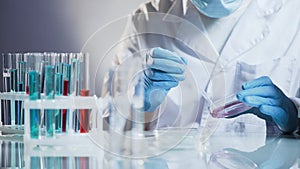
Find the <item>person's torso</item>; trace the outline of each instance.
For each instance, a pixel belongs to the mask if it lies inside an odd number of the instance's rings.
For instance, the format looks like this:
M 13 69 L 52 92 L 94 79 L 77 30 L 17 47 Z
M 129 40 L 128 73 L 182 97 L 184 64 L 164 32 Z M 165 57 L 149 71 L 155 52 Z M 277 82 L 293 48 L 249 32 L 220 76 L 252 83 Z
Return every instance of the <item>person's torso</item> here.
M 146 14 L 149 18 L 140 17 L 135 19 L 145 19 L 145 21 L 136 26 L 138 32 L 146 33 L 141 44 L 143 48 L 150 48 L 159 46 L 171 50 L 188 59 L 188 74 L 186 85 L 196 83 L 198 90 L 196 93 L 202 98 L 204 91 L 208 96 L 219 97 L 234 93 L 240 90 L 243 83 L 263 75 L 270 76 L 274 83 L 280 87 L 287 95 L 292 96 L 297 92 L 295 87 L 297 82 L 295 77 L 297 73 L 296 64 L 295 60 L 299 57 L 299 50 L 297 46 L 299 42 L 296 37 L 298 32 L 300 13 L 297 11 L 300 6 L 300 2 L 296 0 L 283 1 L 275 0 L 268 4 L 269 1 L 252 0 L 247 8 L 238 18 L 235 23 L 231 23 L 231 30 L 222 30 L 222 25 L 216 24 L 209 22 L 210 25 L 204 25 L 198 11 L 193 6 L 189 5 L 185 14 L 183 13 L 184 9 L 182 0 L 172 1 L 167 0 L 165 1 L 153 1 L 151 6 L 149 3 L 144 10 L 154 12 L 168 12 L 163 19 L 164 24 L 159 24 L 159 19 L 153 19 L 151 14 Z M 223 35 L 222 42 L 217 44 L 217 36 L 213 35 Z M 178 95 L 170 93 L 174 96 L 174 103 L 185 104 L 179 100 L 175 101 Z M 152 5 L 161 7 L 161 11 L 155 11 Z M 186 124 L 195 119 L 187 119 L 181 121 Z M 221 77 L 217 77 L 218 72 L 222 74 Z M 190 115 L 185 115 L 184 119 L 190 117 Z M 217 78 L 210 78 L 215 74 Z M 186 92 L 191 93 L 188 87 Z M 209 28 L 208 32 L 205 28 Z M 201 104 L 199 109 L 201 112 Z M 200 98 L 195 97 L 196 100 Z

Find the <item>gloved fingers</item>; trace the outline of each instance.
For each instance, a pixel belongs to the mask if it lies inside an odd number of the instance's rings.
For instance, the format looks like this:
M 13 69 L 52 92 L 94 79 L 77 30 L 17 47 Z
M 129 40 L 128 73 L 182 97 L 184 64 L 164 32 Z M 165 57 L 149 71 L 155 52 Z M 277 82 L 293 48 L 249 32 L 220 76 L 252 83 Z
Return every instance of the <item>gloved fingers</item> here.
M 168 73 L 157 70 L 156 70 L 149 69 L 145 71 L 145 74 L 149 79 L 154 80 L 158 80 L 156 81 L 160 80 L 173 81 L 183 81 L 185 78 L 185 74 L 178 74 Z
M 244 99 L 243 99 L 245 103 L 249 106 L 258 107 L 262 105 L 279 106 L 280 106 L 281 103 L 279 99 L 268 98 L 257 96 L 246 96 L 248 97 L 244 97 Z
M 257 96 L 270 98 L 274 98 L 274 99 L 278 98 L 279 95 L 278 94 L 279 91 L 277 87 L 275 86 L 262 86 L 260 87 L 252 88 L 240 91 L 239 93 L 238 91 L 237 97 L 239 100 L 244 102 L 244 98 L 250 96 Z
M 178 63 L 185 64 L 185 65 L 187 64 L 187 60 L 184 58 L 179 56 L 174 52 L 172 52 L 168 50 L 162 48 L 156 47 L 158 48 L 153 48 L 152 52 L 150 54 L 153 59 L 156 58 L 164 59 L 169 60 L 171 60 Z
M 186 65 L 181 62 L 181 63 L 171 60 L 170 60 L 163 58 L 154 58 L 152 64 L 150 65 L 147 64 L 148 68 L 150 68 L 162 71 L 169 73 L 181 74 L 184 73 Z
M 169 90 L 174 87 L 178 86 L 178 82 L 176 81 L 152 81 L 153 87 L 156 88 L 162 88 L 168 91 Z
M 270 78 L 266 76 L 263 76 L 261 77 L 248 82 L 244 83 L 242 86 L 243 89 L 247 89 L 259 87 L 264 86 L 273 85 L 273 83 Z
M 280 107 L 267 105 L 261 105 L 259 109 L 262 114 L 263 112 L 263 114 L 271 116 L 277 125 L 280 127 L 284 126 L 284 124 L 286 124 L 288 120 L 288 114 L 285 110 Z

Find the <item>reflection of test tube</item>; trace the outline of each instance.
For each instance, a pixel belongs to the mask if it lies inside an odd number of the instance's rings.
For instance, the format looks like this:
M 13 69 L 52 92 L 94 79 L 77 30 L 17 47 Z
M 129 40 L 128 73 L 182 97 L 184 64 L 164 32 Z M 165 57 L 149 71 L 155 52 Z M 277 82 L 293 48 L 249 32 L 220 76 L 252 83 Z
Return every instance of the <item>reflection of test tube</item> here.
M 32 100 L 36 100 L 40 99 L 40 75 L 37 71 L 31 70 L 33 71 L 29 71 L 29 99 Z M 31 138 L 39 138 L 40 136 L 40 129 L 39 129 L 41 121 L 40 118 L 40 110 L 38 109 L 31 109 L 30 112 L 30 134 Z
M 69 87 L 71 80 L 71 65 L 69 64 L 63 64 L 63 94 L 64 96 L 68 96 L 69 92 L 69 88 L 71 87 Z M 63 109 L 62 112 L 62 132 L 66 132 L 68 129 L 68 117 L 69 119 L 68 114 L 69 114 L 67 109 Z
M 46 99 L 54 99 L 54 93 L 55 95 L 54 88 L 54 73 L 55 71 L 54 66 L 50 65 L 46 65 L 45 68 L 45 93 Z M 48 137 L 54 137 L 55 125 L 54 121 L 55 117 L 54 111 L 56 110 L 51 109 L 45 111 L 45 115 L 46 131 Z

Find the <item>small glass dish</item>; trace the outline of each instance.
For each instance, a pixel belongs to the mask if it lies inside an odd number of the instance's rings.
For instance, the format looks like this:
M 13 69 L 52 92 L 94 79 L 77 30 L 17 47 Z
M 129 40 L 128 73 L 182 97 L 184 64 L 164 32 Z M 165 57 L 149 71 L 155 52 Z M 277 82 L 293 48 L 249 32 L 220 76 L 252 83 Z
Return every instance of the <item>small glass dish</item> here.
M 209 108 L 211 116 L 215 118 L 227 118 L 234 117 L 252 108 L 253 107 L 249 106 L 242 102 L 237 100 L 236 96 L 235 94 L 224 98 L 225 99 L 221 99 L 217 100 L 214 102 L 212 104 Z
M 250 159 L 240 154 L 224 150 L 223 151 L 219 151 L 212 154 L 208 162 L 208 168 L 211 169 L 223 168 L 226 169 L 242 169 L 240 168 L 247 169 L 258 169 L 258 165 Z

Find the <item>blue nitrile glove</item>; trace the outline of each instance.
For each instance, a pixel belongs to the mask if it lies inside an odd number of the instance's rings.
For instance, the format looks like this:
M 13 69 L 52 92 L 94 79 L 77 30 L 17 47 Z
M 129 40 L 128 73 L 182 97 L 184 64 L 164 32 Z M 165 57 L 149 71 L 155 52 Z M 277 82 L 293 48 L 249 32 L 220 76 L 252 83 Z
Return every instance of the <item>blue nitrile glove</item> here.
M 147 61 L 146 68 L 143 72 L 145 76 L 144 81 L 145 92 L 144 109 L 147 112 L 151 112 L 155 111 L 158 106 L 162 103 L 170 89 L 177 86 L 179 82 L 185 79 L 184 73 L 187 62 L 185 59 L 179 56 L 175 53 L 161 48 L 155 48 L 147 54 Z
M 296 129 L 298 125 L 297 118 L 297 110 L 293 102 L 274 84 L 269 77 L 264 76 L 257 79 L 247 82 L 242 86 L 243 90 L 238 93 L 237 96 L 238 99 L 243 102 L 250 106 L 257 107 L 262 115 L 270 116 L 280 129 L 284 132 L 292 132 Z

